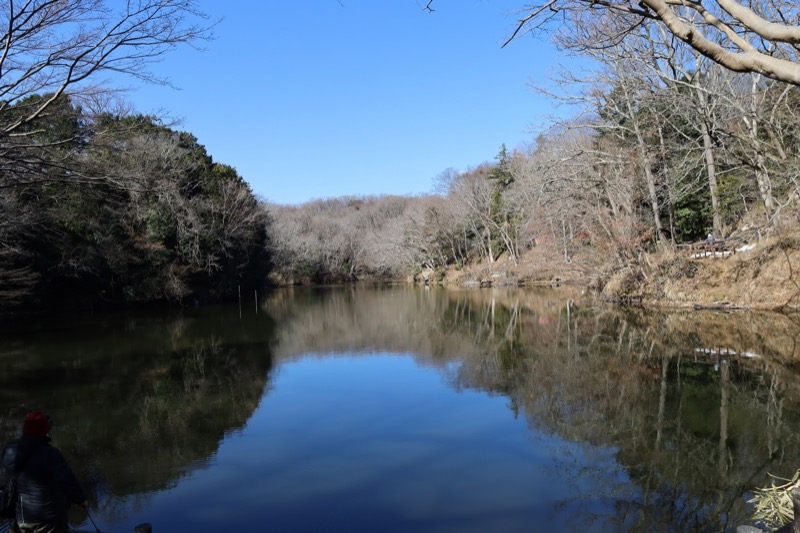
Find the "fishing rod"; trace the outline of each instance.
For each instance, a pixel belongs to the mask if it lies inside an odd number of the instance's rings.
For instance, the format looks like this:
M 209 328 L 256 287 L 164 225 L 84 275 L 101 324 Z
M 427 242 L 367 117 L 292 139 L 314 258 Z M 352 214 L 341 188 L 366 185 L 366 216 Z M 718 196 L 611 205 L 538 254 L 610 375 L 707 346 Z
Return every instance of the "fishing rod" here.
M 93 518 L 89 512 L 88 508 L 84 508 L 85 511 L 88 517 L 95 529 L 95 533 L 102 533 L 98 527 L 93 519 Z

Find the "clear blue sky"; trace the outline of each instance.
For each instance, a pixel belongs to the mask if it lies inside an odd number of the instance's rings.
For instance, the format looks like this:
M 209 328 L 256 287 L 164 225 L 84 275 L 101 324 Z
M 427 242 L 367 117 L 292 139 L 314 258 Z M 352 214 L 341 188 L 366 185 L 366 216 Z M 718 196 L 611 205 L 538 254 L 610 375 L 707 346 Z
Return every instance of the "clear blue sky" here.
M 296 204 L 312 199 L 352 195 L 419 194 L 431 191 L 434 177 L 450 166 L 461 171 L 493 160 L 503 142 L 511 149 L 534 138 L 532 132 L 552 110 L 553 103 L 532 91 L 529 82 L 546 83 L 550 72 L 562 59 L 546 41 L 525 37 L 501 49 L 501 44 L 514 31 L 516 16 L 511 10 L 524 6 L 523 0 L 436 0 L 434 13 L 423 12 L 424 0 L 237 0 L 233 1 L 201 0 L 199 6 L 211 16 L 224 18 L 202 53 L 186 48 L 170 54 L 152 68 L 155 73 L 168 75 L 178 90 L 157 86 L 138 87 L 128 95 L 138 111 L 148 113 L 163 110 L 182 120 L 179 129 L 193 133 L 216 161 L 234 166 L 257 194 L 275 203 Z

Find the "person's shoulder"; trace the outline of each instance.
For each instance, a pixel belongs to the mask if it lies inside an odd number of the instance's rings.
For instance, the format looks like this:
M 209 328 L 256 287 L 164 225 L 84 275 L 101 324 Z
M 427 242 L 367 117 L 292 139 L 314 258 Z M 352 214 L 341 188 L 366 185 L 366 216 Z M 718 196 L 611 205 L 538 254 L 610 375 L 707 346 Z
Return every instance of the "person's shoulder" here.
M 56 454 L 58 451 L 50 445 L 50 437 L 37 437 L 33 438 L 29 437 L 24 437 L 19 440 L 19 454 L 27 454 L 32 457 L 35 456 L 48 455 L 54 453 L 50 450 L 55 450 Z
M 15 451 L 20 447 L 21 443 L 21 439 L 15 439 L 17 440 L 12 440 L 5 443 L 3 447 L 3 455 L 10 451 Z
M 2 452 L 2 456 L 0 462 L 4 468 L 8 468 L 12 467 L 16 459 L 16 458 L 20 444 L 20 440 L 18 439 L 6 443 L 3 448 Z
M 53 459 L 64 460 L 63 455 L 59 449 L 49 443 L 43 443 L 40 447 L 40 453 L 44 456 Z

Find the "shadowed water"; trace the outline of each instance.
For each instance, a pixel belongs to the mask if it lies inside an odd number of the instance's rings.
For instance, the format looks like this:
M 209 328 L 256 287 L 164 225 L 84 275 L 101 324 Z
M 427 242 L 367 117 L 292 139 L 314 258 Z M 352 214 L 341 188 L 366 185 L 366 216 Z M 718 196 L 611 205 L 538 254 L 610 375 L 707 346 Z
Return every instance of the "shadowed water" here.
M 768 473 L 789 478 L 800 465 L 799 325 L 785 316 L 764 314 L 664 313 L 590 306 L 569 290 L 461 290 L 362 287 L 280 290 L 255 305 L 211 307 L 137 316 L 113 315 L 8 326 L 0 338 L 0 437 L 14 439 L 24 412 L 39 407 L 55 416 L 54 443 L 66 454 L 91 496 L 93 517 L 102 531 L 128 532 L 140 522 L 152 522 L 155 532 L 282 531 L 733 531 L 738 524 L 750 523 L 749 491 L 768 482 Z M 70 518 L 77 528 L 95 530 L 77 510 Z

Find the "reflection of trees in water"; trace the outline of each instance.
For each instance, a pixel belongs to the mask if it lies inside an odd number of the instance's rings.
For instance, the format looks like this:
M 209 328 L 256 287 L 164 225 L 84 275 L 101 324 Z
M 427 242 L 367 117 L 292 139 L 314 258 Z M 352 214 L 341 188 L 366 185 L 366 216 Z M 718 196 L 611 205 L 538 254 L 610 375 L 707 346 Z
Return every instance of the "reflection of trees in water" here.
M 226 346 L 218 339 L 213 338 L 185 351 L 173 353 L 172 357 L 151 368 L 139 383 L 138 394 L 140 400 L 131 411 L 131 429 L 127 432 L 116 433 L 112 445 L 118 455 L 131 458 L 136 457 L 136 461 L 121 462 L 110 456 L 108 463 L 97 466 L 97 470 L 104 473 L 106 479 L 114 479 L 115 486 L 97 486 L 108 497 L 99 499 L 106 504 L 104 510 L 109 516 L 128 514 L 130 501 L 125 500 L 126 507 L 117 509 L 115 504 L 123 502 L 118 496 L 158 490 L 173 486 L 183 475 L 208 464 L 226 434 L 242 428 L 257 406 L 264 391 L 268 360 L 247 349 Z
M 341 289 L 314 289 L 300 288 L 276 291 L 262 306 L 276 321 L 276 338 L 274 351 L 276 362 L 312 354 L 319 355 L 386 352 L 416 354 L 420 363 L 449 360 L 462 351 L 474 351 L 479 349 L 460 330 L 446 331 L 439 317 L 448 309 L 448 301 L 442 292 L 402 287 L 371 288 L 356 285 Z
M 581 471 L 573 480 L 575 500 L 562 502 L 564 511 L 573 513 L 576 526 L 593 522 L 611 530 L 659 530 L 652 524 L 669 524 L 672 530 L 717 530 L 746 521 L 746 490 L 764 483 L 767 472 L 788 477 L 800 463 L 799 411 L 800 381 L 796 377 L 798 326 L 780 315 L 646 312 L 642 310 L 595 309 L 567 303 L 580 298 L 578 292 L 372 288 L 357 286 L 344 289 L 275 291 L 263 304 L 258 315 L 247 313 L 240 319 L 237 309 L 203 309 L 168 319 L 133 319 L 81 326 L 0 339 L 0 431 L 5 441 L 13 437 L 26 410 L 43 407 L 56 417 L 55 439 L 99 498 L 107 520 L 148 498 L 147 493 L 176 484 L 183 474 L 209 463 L 225 434 L 243 427 L 259 402 L 272 364 L 313 353 L 409 353 L 421 364 L 444 368 L 453 388 L 472 388 L 506 396 L 512 410 L 536 428 L 570 441 L 614 447 L 619 470 L 601 494 L 583 494 L 586 475 L 608 480 L 607 464 Z M 584 468 L 581 457 L 559 457 L 564 465 Z M 599 516 L 595 501 L 604 501 L 611 515 Z M 590 445 L 582 453 L 596 453 Z
M 765 480 L 767 472 L 789 475 L 800 463 L 800 436 L 797 429 L 798 390 L 792 366 L 795 355 L 793 344 L 778 340 L 797 336 L 797 327 L 781 316 L 649 313 L 642 311 L 611 311 L 573 310 L 570 322 L 566 322 L 568 306 L 564 305 L 560 323 L 561 335 L 548 339 L 534 313 L 524 313 L 513 319 L 519 324 L 518 367 L 505 375 L 513 402 L 533 423 L 566 439 L 618 447 L 617 457 L 642 492 L 617 501 L 617 505 L 641 516 L 633 522 L 644 531 L 659 523 L 675 524 L 682 530 L 720 530 L 747 521 L 744 492 Z M 698 347 L 731 346 L 738 352 L 760 353 L 760 357 L 719 358 L 696 351 Z M 498 390 L 483 379 L 483 373 L 462 369 L 462 380 L 475 386 Z M 793 406 L 788 413 L 783 409 L 787 401 Z
M 208 463 L 226 433 L 242 428 L 256 408 L 264 390 L 272 361 L 269 349 L 272 327 L 267 317 L 228 318 L 211 310 L 164 320 L 141 319 L 106 325 L 88 335 L 63 330 L 30 346 L 23 359 L 0 344 L 0 387 L 4 409 L 11 412 L 3 440 L 15 438 L 25 411 L 42 406 L 55 417 L 54 443 L 62 449 L 101 509 L 104 520 L 120 518 L 147 501 L 151 492 L 172 486 L 185 474 Z
M 526 417 L 532 425 L 571 441 L 614 447 L 626 481 L 609 485 L 604 494 L 587 494 L 568 505 L 578 524 L 594 522 L 633 531 L 658 531 L 658 524 L 668 524 L 665 530 L 719 531 L 748 521 L 745 492 L 764 482 L 768 472 L 788 476 L 800 465 L 800 439 L 798 413 L 800 390 L 796 377 L 798 326 L 785 316 L 765 314 L 722 314 L 706 312 L 659 313 L 642 310 L 596 309 L 573 305 L 576 292 L 412 290 L 401 288 L 375 291 L 356 287 L 344 290 L 278 292 L 264 305 L 279 323 L 275 357 L 280 360 L 311 353 L 393 352 L 412 353 L 418 361 L 428 364 L 459 363 L 447 367 L 454 388 L 475 388 L 508 396 L 510 408 Z M 612 502 L 613 516 L 594 516 L 598 509 L 586 503 L 600 499 Z

